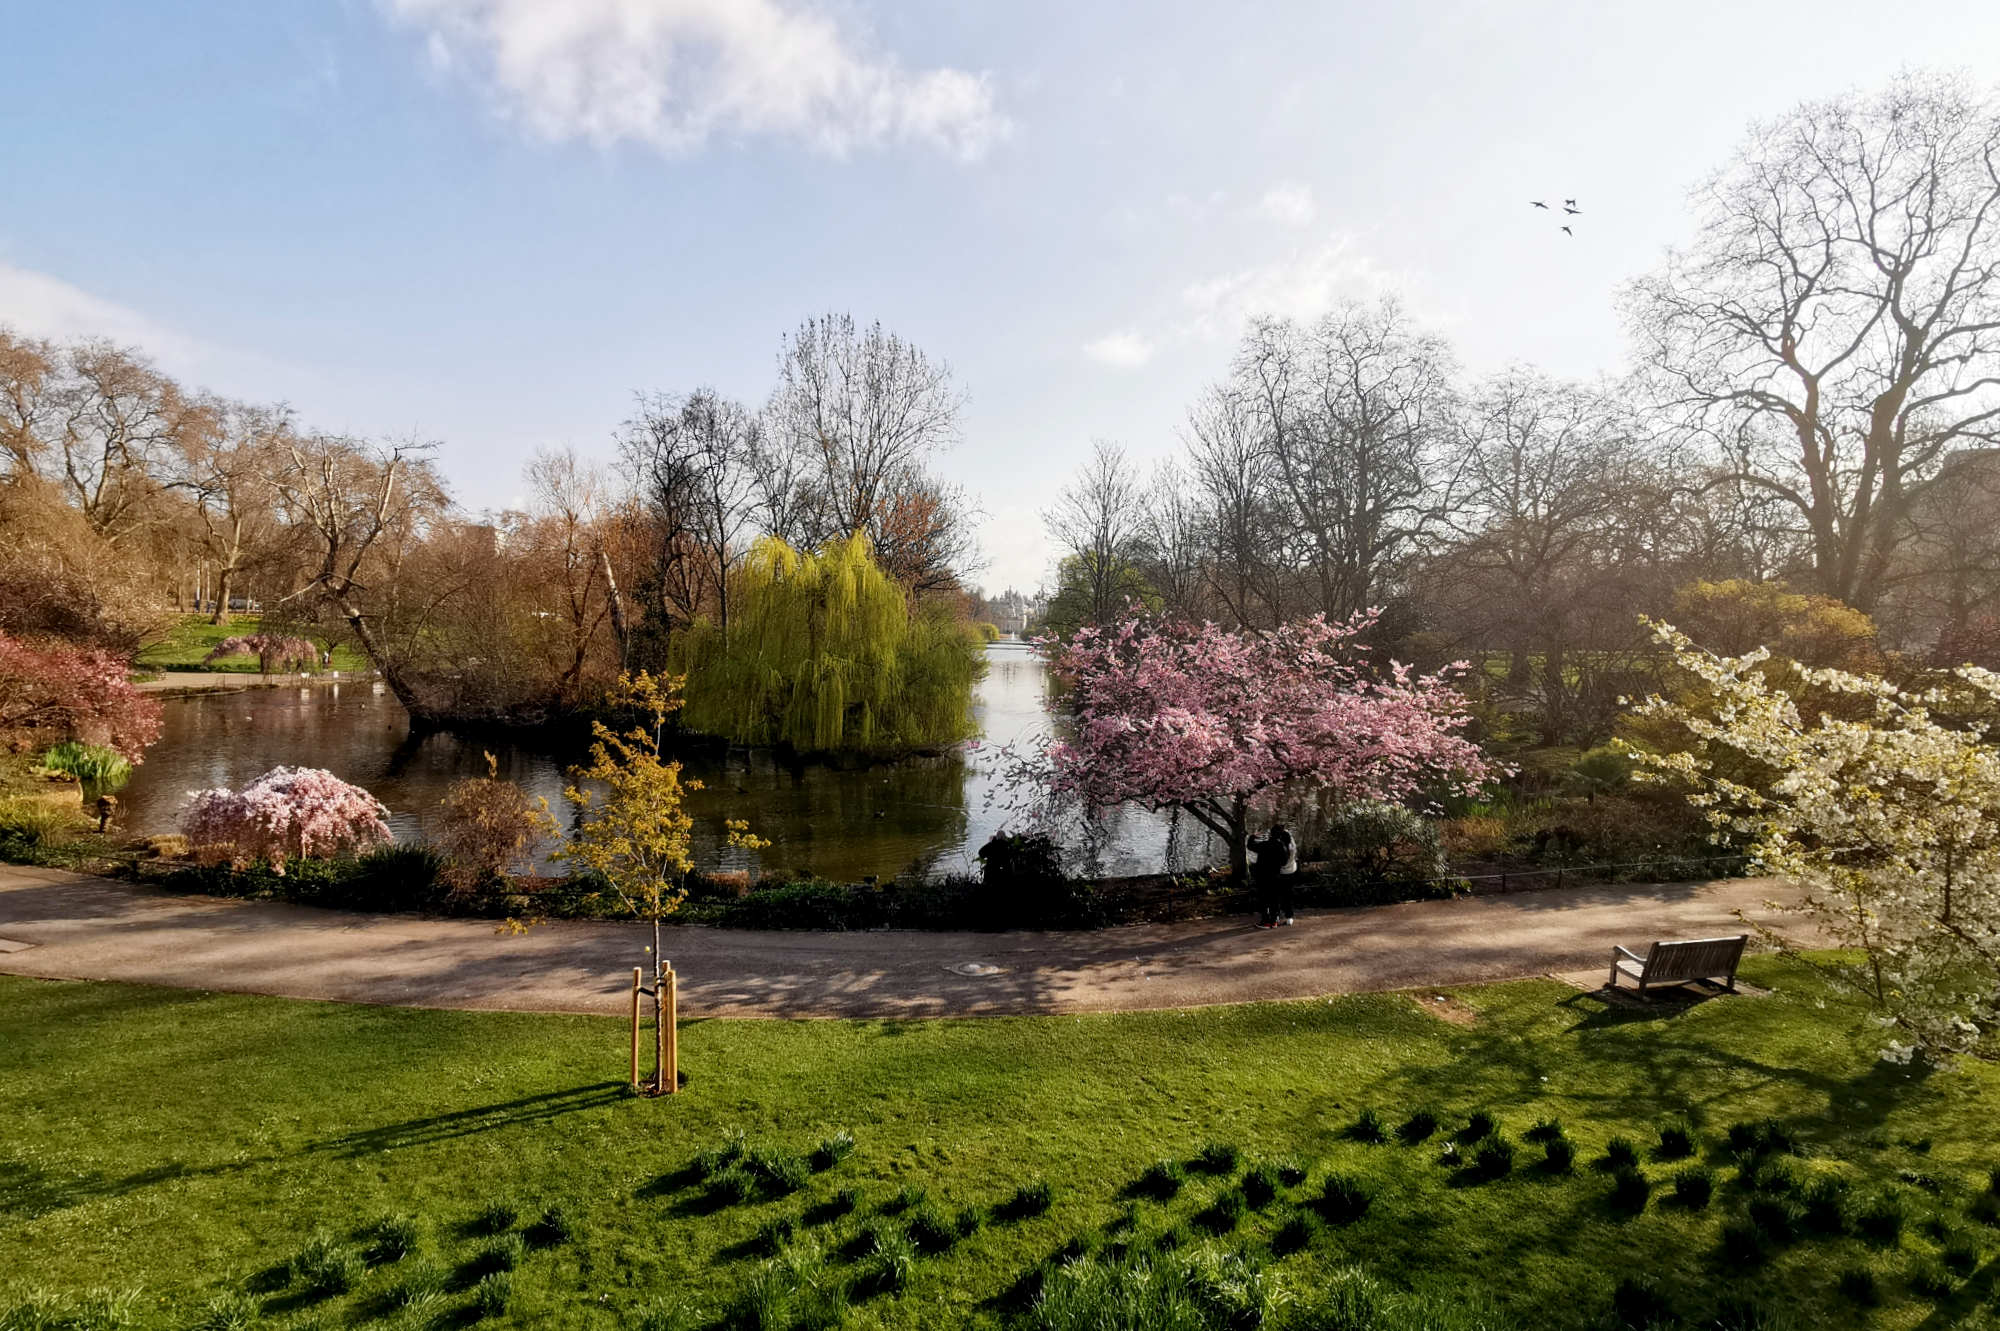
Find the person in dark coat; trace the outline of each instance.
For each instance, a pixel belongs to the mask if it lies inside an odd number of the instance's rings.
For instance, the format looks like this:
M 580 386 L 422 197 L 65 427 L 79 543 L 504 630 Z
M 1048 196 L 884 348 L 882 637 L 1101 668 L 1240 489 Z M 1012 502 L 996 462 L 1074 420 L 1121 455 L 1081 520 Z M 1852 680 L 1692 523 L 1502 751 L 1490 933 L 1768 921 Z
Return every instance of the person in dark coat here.
M 1261 909 L 1259 927 L 1267 928 L 1294 923 L 1293 880 L 1297 866 L 1295 840 L 1285 824 L 1274 824 L 1265 836 L 1251 838 L 1247 844 L 1256 857 L 1250 874 L 1257 889 Z

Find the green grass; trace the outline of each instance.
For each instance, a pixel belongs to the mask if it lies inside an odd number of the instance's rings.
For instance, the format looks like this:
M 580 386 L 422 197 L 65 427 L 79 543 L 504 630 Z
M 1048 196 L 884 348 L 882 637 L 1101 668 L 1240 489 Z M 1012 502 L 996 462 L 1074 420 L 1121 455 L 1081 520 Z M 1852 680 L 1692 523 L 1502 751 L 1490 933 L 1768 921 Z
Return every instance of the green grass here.
M 206 615 L 182 616 L 164 640 L 144 646 L 135 656 L 134 668 L 160 671 L 219 671 L 256 672 L 260 665 L 254 656 L 227 657 L 211 664 L 204 664 L 204 659 L 214 646 L 228 637 L 251 634 L 259 630 L 260 616 L 237 614 L 228 625 L 211 625 Z M 331 668 L 342 671 L 367 670 L 370 663 L 345 645 L 334 648 Z
M 0 976 L 0 1312 L 24 1298 L 138 1290 L 136 1327 L 181 1328 L 255 1297 L 273 1326 L 316 1312 L 329 1327 L 486 1311 L 482 1326 L 610 1328 L 646 1325 L 709 1325 L 736 1303 L 895 1328 L 1008 1325 L 1004 1296 L 1054 1257 L 1089 1253 L 1106 1271 L 1140 1253 L 1226 1249 L 1306 1299 L 1352 1265 L 1394 1290 L 1487 1300 L 1525 1328 L 1600 1326 L 1621 1281 L 1640 1278 L 1696 1325 L 1729 1299 L 1785 1308 L 1796 1326 L 1951 1326 L 1994 1293 L 2000 1230 L 1973 1218 L 2000 1154 L 1991 1129 L 2000 1071 L 1976 1063 L 1929 1075 L 1873 1060 L 1879 1031 L 1792 965 L 1764 958 L 1744 968 L 1773 998 L 1717 1000 L 1676 1014 L 1614 1012 L 1551 982 L 1456 990 L 1481 1017 L 1470 1029 L 1441 1022 L 1395 994 L 1150 1014 L 939 1021 L 685 1022 L 680 1041 L 687 1093 L 648 1102 L 623 1091 L 624 1029 L 618 1019 L 401 1010 Z M 1789 1163 L 1800 1179 L 1844 1177 L 1855 1215 L 1886 1196 L 1909 1217 L 1893 1242 L 1800 1235 L 1789 1243 L 1737 1242 L 1763 1263 L 1733 1267 L 1719 1255 L 1724 1224 L 1746 1225 L 1752 1201 L 1726 1145 L 1729 1125 L 1776 1119 L 1806 1153 Z M 1518 1148 L 1511 1172 L 1483 1183 L 1437 1165 L 1445 1145 L 1482 1108 L 1516 1144 L 1538 1120 L 1560 1120 L 1580 1166 L 1567 1176 L 1543 1171 L 1538 1147 Z M 1694 1156 L 1666 1165 L 1639 1158 L 1652 1195 L 1636 1216 L 1612 1206 L 1613 1175 L 1587 1167 L 1616 1135 L 1649 1144 L 1668 1121 L 1694 1126 Z M 1212 1142 L 1241 1151 L 1226 1173 L 1192 1170 L 1169 1201 L 1130 1186 L 1162 1159 L 1191 1160 Z M 1425 1108 L 1442 1126 L 1428 1141 L 1360 1143 L 1347 1131 L 1365 1107 L 1394 1125 Z M 1700 1163 L 1715 1171 L 1714 1201 L 1699 1211 L 1675 1205 L 1671 1178 Z M 802 1177 L 789 1165 L 846 1129 L 855 1148 Z M 1866 1310 L 1840 1292 L 1843 1273 L 1869 1272 L 1881 1305 Z M 1325 1206 L 1332 1176 L 1368 1195 L 1366 1210 Z M 1009 1205 L 1046 1181 L 1049 1209 Z M 1298 1182 L 1261 1197 L 1279 1162 Z M 383 1245 L 391 1216 L 408 1241 Z

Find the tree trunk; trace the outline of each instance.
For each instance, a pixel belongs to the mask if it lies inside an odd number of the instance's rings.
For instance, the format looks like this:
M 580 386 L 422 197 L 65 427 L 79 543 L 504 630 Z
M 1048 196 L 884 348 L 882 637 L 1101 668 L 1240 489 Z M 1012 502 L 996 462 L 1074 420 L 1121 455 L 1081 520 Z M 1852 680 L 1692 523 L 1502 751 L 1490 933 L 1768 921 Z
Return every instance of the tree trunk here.
M 231 622 L 230 601 L 234 568 L 226 566 L 219 570 L 213 593 L 214 611 L 209 621 L 210 625 L 227 625 Z
M 601 543 L 598 548 L 598 556 L 606 582 L 609 610 L 614 636 L 618 646 L 621 671 L 626 667 L 628 656 L 628 645 L 629 631 L 621 593 L 606 549 Z

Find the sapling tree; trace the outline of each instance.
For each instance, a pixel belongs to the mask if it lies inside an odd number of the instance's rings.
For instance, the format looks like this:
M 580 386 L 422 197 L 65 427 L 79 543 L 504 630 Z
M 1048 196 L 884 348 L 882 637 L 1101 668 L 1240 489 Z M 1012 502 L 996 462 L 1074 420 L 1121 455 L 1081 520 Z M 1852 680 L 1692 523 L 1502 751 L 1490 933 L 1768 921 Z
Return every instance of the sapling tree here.
M 563 792 L 581 821 L 575 833 L 553 856 L 601 875 L 630 914 L 653 923 L 653 999 L 656 1028 L 662 1017 L 661 922 L 686 899 L 686 877 L 693 867 L 690 836 L 693 824 L 684 807 L 684 794 L 701 789 L 701 782 L 681 779 L 681 763 L 662 759 L 659 741 L 666 717 L 681 706 L 679 677 L 623 674 L 606 700 L 613 706 L 636 714 L 639 723 L 620 733 L 595 720 L 589 764 L 570 770 L 574 783 Z M 726 821 L 726 845 L 754 850 L 770 844 L 750 834 L 747 822 Z M 584 783 L 599 783 L 601 791 Z
M 1636 711 L 1677 724 L 1687 743 L 1674 752 L 1640 754 L 1639 778 L 1687 785 L 1718 835 L 1744 839 L 1758 867 L 1793 879 L 1806 890 L 1802 909 L 1828 938 L 1859 956 L 1858 963 L 1817 961 L 1822 972 L 1864 994 L 1898 1033 L 1889 1058 L 1995 1052 L 1993 1033 L 2000 1024 L 2000 753 L 1992 744 L 1990 719 L 2000 705 L 2000 675 L 1970 666 L 1937 677 L 1936 687 L 1912 692 L 1873 676 L 1827 668 L 1801 671 L 1819 694 L 1847 695 L 1863 705 L 1842 716 L 1804 714 L 1797 699 L 1757 668 L 1769 655 L 1765 648 L 1726 658 L 1701 650 L 1670 625 L 1655 626 L 1678 666 L 1708 686 L 1700 705 L 1650 697 Z
M 1210 623 L 1133 617 L 1115 625 L 1082 628 L 1068 646 L 1050 645 L 1051 668 L 1071 686 L 1072 734 L 1047 746 L 1038 777 L 1050 795 L 1099 812 L 1129 801 L 1157 810 L 1182 809 L 1228 844 L 1233 872 L 1246 873 L 1250 810 L 1259 797 L 1288 785 L 1325 788 L 1344 800 L 1398 802 L 1438 788 L 1471 793 L 1499 771 L 1461 732 L 1467 721 L 1463 698 L 1441 675 L 1417 676 L 1396 662 L 1371 671 L 1357 639 L 1372 621 L 1365 614 L 1337 624 L 1320 615 L 1267 632 L 1230 632 Z

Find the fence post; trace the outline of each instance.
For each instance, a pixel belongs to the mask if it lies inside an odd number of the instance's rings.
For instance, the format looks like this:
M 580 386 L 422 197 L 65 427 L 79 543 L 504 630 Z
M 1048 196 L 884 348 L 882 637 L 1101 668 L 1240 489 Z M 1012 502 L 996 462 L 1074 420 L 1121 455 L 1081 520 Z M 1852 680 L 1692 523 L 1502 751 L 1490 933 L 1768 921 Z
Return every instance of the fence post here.
M 677 978 L 677 974 L 669 963 L 665 976 L 665 1002 L 662 1018 L 662 1032 L 664 1040 L 664 1053 L 662 1061 L 662 1094 L 676 1094 L 678 1089 Z
M 634 967 L 632 975 L 631 1005 L 630 1082 L 633 1089 L 637 1090 L 639 1086 L 639 1053 L 641 1021 L 642 967 Z

